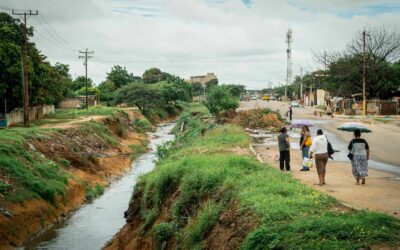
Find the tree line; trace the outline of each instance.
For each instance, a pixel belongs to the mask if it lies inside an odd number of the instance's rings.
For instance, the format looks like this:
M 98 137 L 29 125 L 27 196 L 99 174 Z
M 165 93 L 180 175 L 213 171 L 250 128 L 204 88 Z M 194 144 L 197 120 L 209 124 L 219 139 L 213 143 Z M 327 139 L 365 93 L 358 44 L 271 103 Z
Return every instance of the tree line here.
M 147 69 L 141 76 L 137 76 L 130 72 L 124 66 L 114 65 L 106 75 L 106 79 L 96 86 L 91 78 L 88 78 L 88 95 L 93 95 L 106 105 L 115 105 L 124 104 L 137 106 L 147 117 L 164 117 L 171 114 L 176 114 L 179 110 L 181 101 L 190 102 L 193 96 L 207 94 L 209 101 L 207 105 L 213 113 L 229 108 L 235 108 L 238 104 L 238 97 L 245 92 L 245 86 L 232 84 L 218 86 L 218 79 L 213 79 L 205 84 L 197 83 L 190 84 L 181 78 L 155 68 Z M 47 104 L 55 105 L 66 98 L 86 95 L 86 79 L 83 75 L 73 79 L 69 72 L 69 65 L 56 62 L 53 66 L 33 42 L 29 42 L 28 50 L 29 66 L 29 93 L 31 106 Z M 0 100 L 7 99 L 7 112 L 23 106 L 22 73 L 22 46 L 24 42 L 24 26 L 20 21 L 5 13 L 0 13 Z M 35 30 L 31 26 L 28 30 L 28 37 L 33 37 Z M 0 101 L 0 109 L 4 111 L 4 102 Z
M 390 30 L 382 26 L 362 30 L 356 33 L 353 38 L 342 51 L 324 51 L 314 53 L 314 61 L 324 69 L 309 72 L 302 76 L 296 76 L 292 84 L 288 88 L 288 95 L 291 96 L 294 92 L 296 97 L 299 97 L 301 83 L 303 83 L 303 91 L 319 88 L 326 89 L 334 96 L 350 97 L 356 94 L 361 94 L 363 89 L 363 84 L 362 80 L 364 63 L 365 58 L 366 84 L 366 95 L 368 99 L 378 98 L 381 99 L 389 99 L 394 96 L 399 96 L 400 92 L 400 34 L 396 31 Z M 276 94 L 284 95 L 285 86 L 280 86 L 273 90 Z M 363 33 L 365 32 L 365 52 L 364 54 Z

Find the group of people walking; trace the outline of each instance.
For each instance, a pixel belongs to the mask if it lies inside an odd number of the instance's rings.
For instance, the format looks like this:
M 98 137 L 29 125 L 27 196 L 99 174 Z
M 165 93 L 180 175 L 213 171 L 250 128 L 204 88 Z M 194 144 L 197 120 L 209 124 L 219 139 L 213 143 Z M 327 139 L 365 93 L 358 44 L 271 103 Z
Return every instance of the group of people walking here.
M 318 186 L 325 185 L 326 166 L 329 158 L 329 142 L 322 129 L 318 129 L 314 138 L 312 137 L 308 126 L 303 126 L 301 130 L 300 147 L 303 161 L 306 158 L 311 159 L 315 158 L 315 164 L 319 180 Z M 354 137 L 350 142 L 348 146 L 349 154 L 348 156 L 351 160 L 353 177 L 354 175 L 357 185 L 361 184 L 365 184 L 365 178 L 368 174 L 369 146 L 366 140 L 361 138 L 361 134 L 360 130 L 354 130 Z M 290 171 L 290 146 L 289 137 L 287 133 L 287 128 L 283 127 L 278 136 L 279 158 L 279 165 L 281 170 Z M 303 165 L 300 171 L 310 171 L 309 167 L 303 164 Z

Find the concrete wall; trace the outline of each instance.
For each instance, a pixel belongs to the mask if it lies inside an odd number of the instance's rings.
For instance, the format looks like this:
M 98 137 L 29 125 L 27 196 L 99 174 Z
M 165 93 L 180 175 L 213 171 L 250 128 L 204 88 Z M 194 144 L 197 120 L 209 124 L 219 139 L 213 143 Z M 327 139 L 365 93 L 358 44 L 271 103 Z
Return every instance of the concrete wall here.
M 29 111 L 29 121 L 33 121 L 42 118 L 46 115 L 49 114 L 54 113 L 55 109 L 54 105 L 41 105 L 43 106 L 38 106 L 32 107 Z M 22 108 L 20 109 L 16 109 L 11 112 L 7 114 L 8 123 L 8 127 L 16 124 L 21 123 L 24 121 L 24 112 Z
M 325 102 L 326 91 L 322 89 L 317 89 L 316 96 L 317 94 L 317 101 L 316 105 L 324 105 L 324 106 L 326 105 Z
M 68 98 L 64 99 L 62 102 L 58 103 L 57 107 L 61 109 L 66 109 L 84 107 L 86 104 L 86 97 L 84 96 L 78 96 L 80 97 Z M 95 96 L 91 95 L 89 96 L 88 97 L 88 105 L 89 107 L 93 106 L 97 106 L 98 104 L 97 100 L 96 100 Z

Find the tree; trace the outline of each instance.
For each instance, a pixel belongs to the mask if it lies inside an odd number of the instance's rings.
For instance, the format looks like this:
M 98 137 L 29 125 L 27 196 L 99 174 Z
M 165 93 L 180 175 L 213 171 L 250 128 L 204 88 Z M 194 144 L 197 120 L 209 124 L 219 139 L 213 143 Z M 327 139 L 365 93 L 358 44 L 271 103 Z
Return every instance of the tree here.
M 143 83 L 151 84 L 159 82 L 159 81 L 163 80 L 163 77 L 167 77 L 167 75 L 163 74 L 160 69 L 156 68 L 151 68 L 147 70 L 143 73 L 142 79 L 143 78 Z
M 9 112 L 15 108 L 23 106 L 22 81 L 22 68 L 21 62 L 22 56 L 21 45 L 24 44 L 24 25 L 18 20 L 5 13 L 0 13 L 0 101 L 0 109 L 4 110 L 4 104 L 3 100 L 7 98 L 7 108 Z M 41 104 L 55 104 L 63 99 L 68 91 L 68 87 L 71 83 L 71 79 L 69 73 L 69 69 L 67 65 L 57 63 L 54 67 L 47 61 L 45 56 L 38 50 L 33 42 L 29 42 L 28 47 L 28 65 L 30 106 Z M 28 37 L 33 37 L 33 27 L 28 27 Z
M 176 105 L 177 100 L 178 101 L 184 101 L 188 102 L 191 101 L 192 97 L 192 86 L 188 83 L 184 82 L 173 82 L 163 81 L 158 84 L 162 93 L 164 101 L 168 104 Z
M 218 79 L 213 79 L 211 80 L 210 80 L 205 83 L 206 89 L 206 91 L 210 90 L 211 88 L 218 85 Z
M 115 91 L 117 88 L 114 82 L 113 82 L 109 80 L 105 80 L 107 81 L 103 81 L 98 87 L 98 88 L 100 91 L 100 101 L 107 102 L 114 100 L 115 95 Z
M 213 115 L 217 114 L 222 111 L 225 111 L 231 109 L 235 109 L 239 107 L 239 100 L 237 97 L 233 96 L 229 90 L 226 86 L 213 86 L 207 94 L 207 97 L 206 106 Z
M 118 65 L 114 65 L 111 70 L 107 75 L 106 79 L 109 81 L 115 82 L 114 83 L 117 88 L 118 88 L 133 82 L 136 80 L 140 79 L 140 77 L 136 77 L 131 73 L 129 73 L 126 69 L 126 67 L 122 67 Z
M 138 107 L 141 112 L 145 115 L 149 113 L 150 109 L 154 108 L 161 107 L 164 102 L 161 92 L 155 86 L 141 83 L 132 83 L 127 85 L 126 85 L 121 88 L 117 91 L 115 102 L 118 103 L 124 103 L 134 105 Z
M 364 44 L 362 39 L 364 30 L 360 31 L 356 33 L 353 40 L 349 43 L 344 51 L 331 53 L 320 53 L 315 55 L 316 61 L 322 64 L 326 64 L 327 70 L 321 72 L 320 76 L 316 78 L 321 87 L 329 90 L 333 95 L 346 96 L 350 96 L 357 93 L 362 93 L 363 89 L 362 81 L 364 58 L 366 63 L 366 92 L 367 98 L 378 98 L 385 99 L 390 98 L 398 87 L 396 79 L 396 67 L 394 66 L 400 57 L 400 33 L 388 30 L 384 27 L 378 27 L 380 28 L 366 29 L 365 44 L 365 54 L 363 48 Z
M 241 95 L 242 94 L 246 92 L 245 86 L 244 85 L 240 85 L 231 84 L 227 85 L 222 85 L 225 86 L 230 90 L 230 91 L 232 95 L 236 97 L 240 97 Z
M 90 95 L 94 95 L 96 99 L 99 99 L 100 95 L 100 90 L 98 88 L 94 87 L 88 87 L 88 89 L 87 94 Z M 84 96 L 86 96 L 86 87 L 82 87 L 82 88 L 76 91 L 77 95 Z
M 79 76 L 72 82 L 71 86 L 70 86 L 73 91 L 76 91 L 84 87 L 86 87 L 86 77 L 84 76 Z M 92 79 L 88 78 L 88 88 L 93 86 L 93 82 Z
M 205 92 L 205 86 L 202 86 L 204 85 L 198 82 L 194 82 L 192 85 L 193 91 L 193 95 L 196 96 L 200 96 L 204 94 Z

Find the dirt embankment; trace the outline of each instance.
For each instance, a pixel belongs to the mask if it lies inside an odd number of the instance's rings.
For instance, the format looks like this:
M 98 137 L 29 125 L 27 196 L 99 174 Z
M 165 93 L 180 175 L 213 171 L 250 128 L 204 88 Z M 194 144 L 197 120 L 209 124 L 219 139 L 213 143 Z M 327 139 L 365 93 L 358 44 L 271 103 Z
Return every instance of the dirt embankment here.
M 19 245 L 26 240 L 64 218 L 70 212 L 76 209 L 87 200 L 87 190 L 98 185 L 107 186 L 112 176 L 119 176 L 129 169 L 132 159 L 131 155 L 136 148 L 142 150 L 147 141 L 146 134 L 136 132 L 133 123 L 134 118 L 144 118 L 133 114 L 118 114 L 112 117 L 105 118 L 100 121 L 87 123 L 48 133 L 40 139 L 27 139 L 26 144 L 27 151 L 33 151 L 61 165 L 67 174 L 67 187 L 65 193 L 56 197 L 54 204 L 42 199 L 27 200 L 17 203 L 13 203 L 0 196 L 0 205 L 9 214 L 0 213 L 0 249 L 11 249 Z M 130 145 L 138 145 L 138 147 L 130 147 Z

